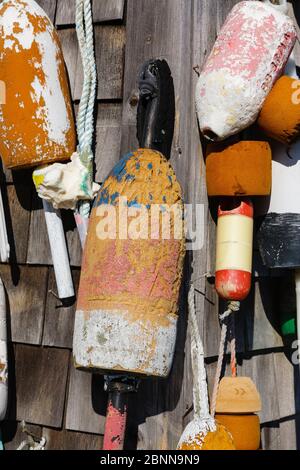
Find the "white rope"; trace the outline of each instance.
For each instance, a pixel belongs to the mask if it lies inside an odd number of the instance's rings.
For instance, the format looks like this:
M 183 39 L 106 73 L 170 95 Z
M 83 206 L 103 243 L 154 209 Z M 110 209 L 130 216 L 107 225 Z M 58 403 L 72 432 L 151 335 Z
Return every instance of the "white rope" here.
M 39 438 L 32 433 L 26 428 L 26 424 L 24 420 L 21 422 L 22 432 L 27 435 L 27 439 L 23 440 L 19 446 L 18 446 L 17 450 L 20 451 L 24 450 L 41 451 L 45 450 L 46 442 L 46 438 L 42 436 L 43 437 Z
M 207 379 L 204 358 L 204 350 L 198 326 L 196 314 L 195 301 L 195 292 L 194 287 L 192 284 L 188 295 L 189 315 L 189 323 L 191 334 L 191 355 L 193 375 L 193 390 L 194 412 L 195 418 L 206 419 L 210 419 L 207 383 Z
M 97 76 L 94 45 L 94 32 L 92 12 L 91 0 L 76 0 L 76 28 L 82 61 L 84 77 L 83 90 L 78 113 L 77 124 L 77 128 L 79 144 L 79 152 L 81 160 L 88 170 L 90 181 L 92 185 L 93 179 L 93 158 L 92 145 L 94 129 L 94 109 L 96 96 L 97 80 Z M 90 203 L 82 200 L 79 204 L 79 212 L 82 217 L 88 218 L 90 210 Z

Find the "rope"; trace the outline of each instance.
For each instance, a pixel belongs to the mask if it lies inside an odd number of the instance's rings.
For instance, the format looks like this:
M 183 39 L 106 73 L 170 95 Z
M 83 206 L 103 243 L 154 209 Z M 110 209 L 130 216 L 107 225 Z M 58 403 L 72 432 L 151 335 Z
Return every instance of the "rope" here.
M 45 450 L 46 440 L 46 438 L 42 436 L 43 437 L 39 438 L 29 431 L 26 427 L 26 424 L 23 420 L 21 424 L 22 430 L 22 432 L 27 435 L 27 439 L 23 440 L 17 449 L 19 451 L 23 450 L 27 450 L 40 451 Z
M 82 164 L 87 168 L 91 186 L 93 182 L 93 156 L 92 145 L 94 129 L 94 109 L 96 97 L 97 79 L 97 75 L 94 46 L 94 33 L 91 0 L 76 0 L 76 29 L 82 61 L 84 77 L 83 90 L 78 112 L 77 125 L 78 138 L 79 142 L 78 150 Z M 87 201 L 81 201 L 78 206 L 78 210 L 81 216 L 85 218 L 89 218 L 90 208 L 90 203 Z
M 240 307 L 240 302 L 233 301 L 228 303 L 228 308 L 223 314 L 219 316 L 222 327 L 221 331 L 221 335 L 219 349 L 217 366 L 211 403 L 211 416 L 215 417 L 217 399 L 219 384 L 222 371 L 223 362 L 225 353 L 227 335 L 228 327 L 228 321 L 233 312 L 237 312 Z M 232 345 L 234 355 L 234 359 L 232 359 L 235 363 L 235 341 Z
M 205 419 L 210 418 L 207 385 L 207 379 L 204 358 L 204 353 L 203 344 L 201 339 L 197 322 L 195 303 L 195 292 L 194 287 L 192 284 L 188 296 L 188 300 L 191 337 L 191 354 L 193 377 L 193 397 L 195 418 Z

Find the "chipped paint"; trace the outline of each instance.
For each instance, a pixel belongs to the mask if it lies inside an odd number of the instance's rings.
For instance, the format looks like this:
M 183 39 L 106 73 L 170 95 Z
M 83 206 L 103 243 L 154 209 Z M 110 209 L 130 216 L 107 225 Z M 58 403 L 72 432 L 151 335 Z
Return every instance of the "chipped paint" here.
M 118 451 L 123 450 L 124 440 L 125 436 L 127 413 L 126 406 L 124 412 L 115 408 L 110 400 L 108 405 L 104 437 L 103 450 L 114 451 Z
M 197 111 L 201 130 L 207 137 L 213 140 L 222 140 L 246 128 L 255 121 L 266 97 L 285 66 L 296 40 L 296 31 L 292 20 L 286 15 L 259 1 L 241 1 L 233 8 L 222 29 L 197 83 L 196 94 Z
M 195 418 L 194 420 L 189 423 L 181 437 L 177 450 L 185 451 L 186 450 L 193 450 L 197 451 L 202 450 L 235 450 L 235 447 L 232 436 L 228 430 L 222 425 L 215 422 L 212 418 L 208 419 Z
M 100 219 L 97 209 L 112 204 L 119 214 L 123 207 L 121 197 L 126 197 L 129 204 L 144 206 L 146 212 L 150 214 L 152 204 L 161 204 L 164 198 L 170 206 L 177 204 L 182 208 L 181 190 L 171 166 L 160 153 L 148 150 L 140 150 L 125 157 L 114 169 L 103 185 L 95 202 L 90 221 L 83 261 L 75 323 L 74 344 L 74 356 L 77 367 L 105 370 L 129 371 L 146 375 L 167 376 L 171 367 L 175 346 L 179 291 L 181 283 L 185 246 L 184 234 L 180 239 L 175 239 L 171 231 L 170 239 L 163 239 L 158 226 L 156 239 L 133 239 L 122 236 L 123 227 L 118 226 L 115 239 L 101 239 L 97 237 L 97 228 Z M 125 178 L 128 174 L 132 175 L 132 179 Z M 183 220 L 179 220 L 183 229 Z M 153 166 L 149 172 L 149 164 Z
M 53 25 L 47 16 L 34 0 L 5 0 L 0 6 L 0 61 L 1 79 L 6 85 L 6 104 L 0 105 L 0 152 L 8 168 L 26 167 L 61 160 L 67 160 L 75 150 L 76 142 L 75 130 L 67 79 L 63 58 L 58 36 Z

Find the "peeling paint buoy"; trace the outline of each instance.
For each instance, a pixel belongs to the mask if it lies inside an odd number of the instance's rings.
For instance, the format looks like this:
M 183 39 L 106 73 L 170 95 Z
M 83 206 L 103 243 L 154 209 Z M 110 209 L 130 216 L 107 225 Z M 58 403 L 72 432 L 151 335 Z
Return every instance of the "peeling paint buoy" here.
M 281 74 L 295 43 L 297 35 L 293 22 L 287 15 L 267 4 L 259 1 L 243 1 L 235 5 L 228 17 L 219 35 L 212 51 L 202 71 L 197 84 L 196 93 L 196 106 L 201 131 L 206 138 L 213 141 L 223 140 L 230 136 L 243 130 L 255 122 L 266 98 L 272 87 Z

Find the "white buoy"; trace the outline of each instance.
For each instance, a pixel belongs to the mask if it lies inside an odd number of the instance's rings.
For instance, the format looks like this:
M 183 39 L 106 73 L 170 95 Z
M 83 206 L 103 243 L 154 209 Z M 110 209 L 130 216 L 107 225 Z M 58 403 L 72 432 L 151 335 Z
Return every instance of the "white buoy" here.
M 2 263 L 8 262 L 10 254 L 10 248 L 8 240 L 6 224 L 4 209 L 3 204 L 3 200 L 1 190 L 0 191 L 0 259 Z

